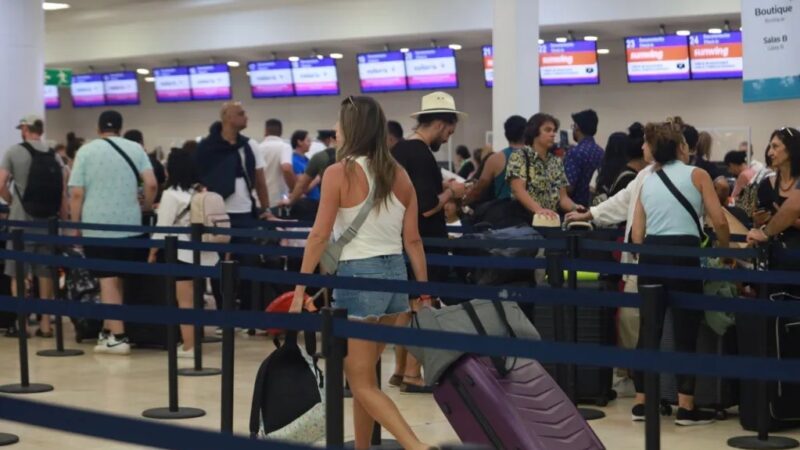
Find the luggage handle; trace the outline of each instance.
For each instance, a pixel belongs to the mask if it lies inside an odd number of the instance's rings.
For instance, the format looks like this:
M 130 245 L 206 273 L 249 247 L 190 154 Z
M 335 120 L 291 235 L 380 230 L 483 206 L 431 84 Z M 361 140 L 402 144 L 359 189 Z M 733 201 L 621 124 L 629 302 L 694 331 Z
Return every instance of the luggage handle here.
M 470 302 L 466 302 L 462 304 L 465 311 L 475 327 L 479 335 L 484 336 L 488 336 L 488 334 L 475 310 L 474 305 Z M 506 360 L 504 357 L 491 356 L 490 359 L 501 377 L 507 376 L 516 364 L 517 357 L 515 357 L 511 369 L 507 369 L 505 364 Z M 509 322 L 502 306 L 497 302 L 492 302 L 500 318 L 501 322 L 505 325 L 510 336 L 516 339 L 516 336 Z

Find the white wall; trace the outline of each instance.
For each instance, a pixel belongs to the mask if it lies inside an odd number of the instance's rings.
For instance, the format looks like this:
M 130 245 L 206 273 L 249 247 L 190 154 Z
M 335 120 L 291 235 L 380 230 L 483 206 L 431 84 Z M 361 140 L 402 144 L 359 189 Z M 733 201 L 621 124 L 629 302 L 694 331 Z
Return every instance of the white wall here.
M 570 113 L 591 107 L 601 116 L 597 139 L 603 146 L 610 132 L 625 130 L 630 123 L 663 120 L 668 116 L 679 115 L 699 128 L 751 127 L 756 156 L 760 157 L 772 130 L 778 127 L 799 123 L 800 100 L 765 103 L 743 104 L 741 100 L 741 80 L 704 81 L 636 84 L 627 84 L 624 61 L 614 55 L 600 59 L 601 84 L 597 86 L 542 87 L 541 98 L 542 110 L 552 113 L 561 119 L 563 127 L 568 129 L 571 123 Z M 205 134 L 210 123 L 216 120 L 221 102 L 205 102 L 174 104 L 155 104 L 152 84 L 141 83 L 141 106 L 118 108 L 125 116 L 125 128 L 140 128 L 145 134 L 148 147 L 163 146 Z M 233 71 L 234 97 L 244 102 L 251 121 L 246 133 L 253 137 L 263 137 L 263 122 L 271 116 L 283 119 L 286 136 L 299 127 L 311 131 L 321 128 L 331 128 L 335 122 L 341 97 L 294 98 L 270 100 L 251 100 L 244 69 Z M 491 93 L 483 84 L 483 74 L 478 49 L 467 49 L 459 53 L 459 72 L 461 87 L 453 92 L 458 107 L 471 115 L 459 127 L 453 138 L 453 144 L 466 144 L 472 149 L 484 143 L 485 132 L 491 129 Z M 74 130 L 82 137 L 93 137 L 97 117 L 103 108 L 72 110 L 68 93 L 62 92 L 62 109 L 47 111 L 48 138 L 63 140 L 67 131 Z M 407 115 L 419 109 L 419 99 L 425 91 L 401 93 L 376 94 L 389 118 L 399 120 L 409 134 L 413 121 Z M 343 96 L 359 92 L 354 61 L 345 59 L 339 63 L 339 76 Z M 499 135 L 495 141 L 498 148 L 505 143 Z M 731 141 L 729 147 L 738 142 L 738 138 Z M 720 148 L 721 154 L 729 148 Z

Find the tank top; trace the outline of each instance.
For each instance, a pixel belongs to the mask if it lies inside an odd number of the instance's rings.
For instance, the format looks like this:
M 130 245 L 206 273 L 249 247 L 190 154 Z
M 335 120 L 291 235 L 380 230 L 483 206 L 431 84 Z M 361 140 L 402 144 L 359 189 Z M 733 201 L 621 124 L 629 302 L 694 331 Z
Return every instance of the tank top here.
M 506 168 L 511 155 L 514 150 L 512 147 L 508 147 L 503 150 L 502 151 L 505 157 L 505 163 L 502 171 L 495 178 L 493 182 L 494 195 L 496 199 L 507 199 L 511 197 L 511 192 L 510 187 L 506 179 Z
M 392 192 L 385 202 L 375 202 L 374 207 L 358 231 L 355 238 L 344 247 L 340 260 L 342 261 L 364 259 L 379 256 L 403 254 L 402 232 L 405 207 Z M 334 238 L 338 239 L 354 220 L 365 202 L 366 199 L 354 207 L 344 208 L 339 208 L 335 221 L 333 230 Z M 365 157 L 359 157 L 354 160 L 364 170 L 371 190 L 374 183 L 374 177 L 367 166 Z
M 655 236 L 674 235 L 687 235 L 699 237 L 697 227 L 692 217 L 670 191 L 658 176 L 650 176 L 645 179 L 641 194 L 641 199 L 646 215 L 646 234 Z M 692 181 L 692 173 L 697 167 L 687 165 L 679 161 L 675 161 L 666 165 L 662 169 L 679 191 L 685 196 L 700 218 L 704 217 L 702 198 L 700 193 Z

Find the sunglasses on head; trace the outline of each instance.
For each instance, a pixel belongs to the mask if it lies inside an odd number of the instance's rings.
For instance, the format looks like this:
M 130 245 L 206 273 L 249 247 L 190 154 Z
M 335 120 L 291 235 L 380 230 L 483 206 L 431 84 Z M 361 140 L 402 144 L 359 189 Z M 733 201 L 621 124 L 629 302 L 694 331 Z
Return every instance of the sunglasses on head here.
M 793 131 L 792 128 L 788 127 L 783 127 L 778 130 L 781 132 L 787 134 L 794 139 L 795 135 Z

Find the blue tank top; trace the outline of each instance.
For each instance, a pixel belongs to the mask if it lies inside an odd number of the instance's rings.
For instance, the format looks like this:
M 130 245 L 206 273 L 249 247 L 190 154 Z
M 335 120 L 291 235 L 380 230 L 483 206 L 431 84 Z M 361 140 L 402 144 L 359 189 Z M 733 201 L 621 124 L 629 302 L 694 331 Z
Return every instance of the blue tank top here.
M 511 197 L 511 193 L 510 186 L 506 179 L 506 168 L 511 155 L 514 150 L 512 147 L 508 147 L 503 150 L 502 151 L 505 157 L 505 164 L 503 170 L 497 175 L 493 181 L 494 198 L 499 199 L 507 199 Z
M 687 235 L 699 237 L 697 227 L 692 217 L 669 190 L 658 175 L 654 174 L 646 178 L 641 193 L 641 199 L 646 215 L 646 234 L 654 236 L 677 235 Z M 702 198 L 700 193 L 692 181 L 692 173 L 697 167 L 687 165 L 679 161 L 675 161 L 666 165 L 662 169 L 679 191 L 684 195 L 700 218 L 704 217 Z

